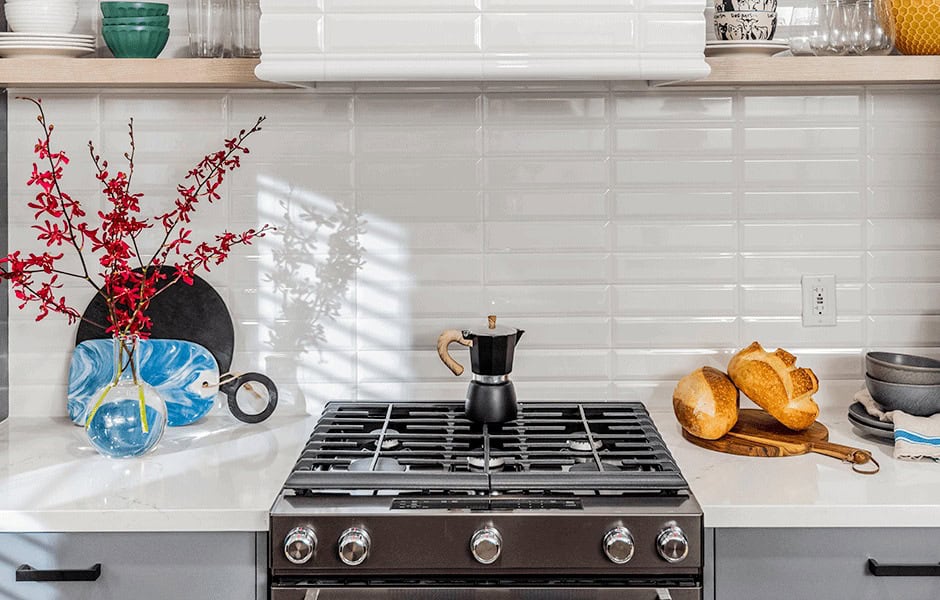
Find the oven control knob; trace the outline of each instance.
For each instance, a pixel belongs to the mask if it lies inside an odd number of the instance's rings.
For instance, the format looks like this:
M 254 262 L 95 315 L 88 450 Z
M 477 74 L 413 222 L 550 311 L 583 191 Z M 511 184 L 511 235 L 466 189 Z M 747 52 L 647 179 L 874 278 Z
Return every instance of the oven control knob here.
M 342 562 L 347 565 L 354 566 L 361 564 L 366 560 L 369 554 L 371 542 L 369 534 L 363 529 L 354 527 L 346 530 L 340 537 L 338 547 L 339 556 Z
M 657 549 L 660 556 L 668 562 L 673 563 L 678 563 L 685 559 L 688 554 L 689 548 L 688 540 L 685 534 L 678 525 L 672 524 L 661 531 L 657 539 Z
M 616 564 L 625 564 L 631 560 L 634 554 L 635 548 L 634 538 L 628 529 L 624 527 L 616 527 L 608 532 L 605 537 L 603 546 L 605 554 L 610 561 Z
M 291 530 L 285 539 L 284 546 L 284 552 L 287 559 L 294 564 L 303 564 L 310 560 L 315 551 L 317 543 L 316 535 L 312 529 L 305 527 L 298 527 Z
M 475 532 L 471 539 L 470 545 L 473 556 L 479 563 L 487 565 L 495 562 L 500 557 L 502 540 L 498 530 L 493 527 L 487 526 Z

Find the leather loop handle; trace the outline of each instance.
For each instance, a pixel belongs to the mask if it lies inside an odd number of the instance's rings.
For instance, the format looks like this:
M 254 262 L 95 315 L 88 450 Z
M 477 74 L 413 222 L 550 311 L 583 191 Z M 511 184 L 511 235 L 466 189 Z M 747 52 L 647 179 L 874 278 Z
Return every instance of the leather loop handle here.
M 23 564 L 16 568 L 15 579 L 18 582 L 59 582 L 82 581 L 95 581 L 101 576 L 101 564 L 98 563 L 86 569 L 60 569 L 44 570 L 36 569 L 28 564 Z
M 456 342 L 467 347 L 472 347 L 472 340 L 465 339 L 461 331 L 452 329 L 443 331 L 438 338 L 437 349 L 439 356 L 442 361 L 456 376 L 460 376 L 464 371 L 464 367 L 450 356 L 448 348 L 450 344 Z

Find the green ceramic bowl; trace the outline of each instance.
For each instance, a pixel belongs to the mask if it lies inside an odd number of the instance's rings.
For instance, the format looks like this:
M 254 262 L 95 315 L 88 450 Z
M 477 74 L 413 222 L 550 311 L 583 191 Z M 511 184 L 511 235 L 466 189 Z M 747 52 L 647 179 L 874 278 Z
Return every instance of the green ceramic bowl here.
M 118 26 L 125 25 L 136 26 L 167 27 L 169 23 L 169 16 L 165 15 L 164 16 L 144 17 L 103 18 L 102 22 L 102 26 Z
M 103 1 L 100 4 L 100 9 L 104 17 L 110 18 L 114 17 L 118 18 L 144 16 L 146 17 L 155 16 L 163 16 L 168 14 L 169 5 L 163 3 L 141 2 Z
M 169 38 L 169 29 L 165 27 L 125 26 L 106 26 L 102 28 L 103 39 L 116 58 L 156 58 L 164 48 Z

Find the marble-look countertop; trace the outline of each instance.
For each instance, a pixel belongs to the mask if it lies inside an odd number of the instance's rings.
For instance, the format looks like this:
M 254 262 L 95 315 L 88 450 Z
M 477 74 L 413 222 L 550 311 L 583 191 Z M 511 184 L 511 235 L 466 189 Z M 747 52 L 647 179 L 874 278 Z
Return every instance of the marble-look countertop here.
M 851 426 L 846 416 L 847 409 L 824 408 L 818 420 L 829 427 L 831 442 L 869 450 L 882 467 L 877 475 L 861 475 L 853 472 L 850 465 L 833 458 L 817 454 L 774 458 L 734 456 L 699 448 L 682 438 L 680 427 L 671 411 L 652 411 L 653 419 L 703 509 L 706 527 L 720 528 L 833 527 L 940 527 L 940 463 L 917 461 L 902 461 L 893 459 L 893 446 L 870 437 L 863 437 Z
M 66 419 L 18 418 L 0 424 L 0 532 L 181 531 L 263 531 L 268 529 L 268 511 L 314 426 L 316 416 L 274 417 L 259 425 L 246 425 L 226 416 L 212 416 L 192 426 L 170 429 L 155 452 L 141 459 L 113 460 L 98 456 L 85 439 L 83 430 Z M 891 446 L 854 434 L 843 410 L 825 409 L 819 420 L 830 427 L 832 441 L 871 450 L 883 468 L 877 476 L 854 474 L 849 465 L 819 454 L 782 458 L 736 457 L 702 449 L 682 439 L 679 427 L 671 411 L 652 411 L 654 419 L 703 508 L 706 527 L 940 527 L 940 464 L 895 461 Z
M 222 415 L 210 416 L 191 426 L 168 429 L 156 450 L 142 458 L 119 460 L 102 457 L 89 444 L 82 428 L 72 424 L 67 418 L 14 418 L 0 424 L 0 532 L 205 531 L 267 531 L 269 509 L 315 424 L 314 416 L 276 416 L 253 426 Z

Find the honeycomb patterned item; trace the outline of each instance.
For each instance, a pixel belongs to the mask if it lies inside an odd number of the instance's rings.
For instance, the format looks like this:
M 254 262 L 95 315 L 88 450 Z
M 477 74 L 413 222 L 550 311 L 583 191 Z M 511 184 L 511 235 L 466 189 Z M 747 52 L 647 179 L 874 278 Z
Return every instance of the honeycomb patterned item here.
M 906 55 L 940 55 L 940 0 L 890 0 L 890 12 L 895 24 L 895 46 L 898 51 Z

